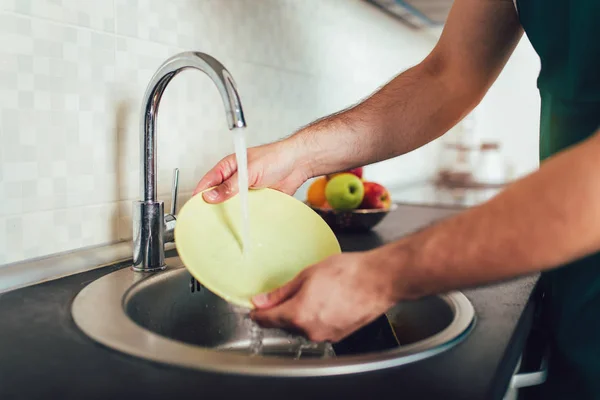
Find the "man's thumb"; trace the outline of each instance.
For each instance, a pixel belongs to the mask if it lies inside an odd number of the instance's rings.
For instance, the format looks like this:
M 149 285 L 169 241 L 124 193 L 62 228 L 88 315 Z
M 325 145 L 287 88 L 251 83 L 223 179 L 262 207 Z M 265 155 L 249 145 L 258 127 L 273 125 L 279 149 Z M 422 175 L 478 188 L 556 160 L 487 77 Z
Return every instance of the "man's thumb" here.
M 253 304 L 260 309 L 265 309 L 274 307 L 282 303 L 294 295 L 302 285 L 303 279 L 299 277 L 296 277 L 284 285 L 270 292 L 256 295 L 252 299 Z

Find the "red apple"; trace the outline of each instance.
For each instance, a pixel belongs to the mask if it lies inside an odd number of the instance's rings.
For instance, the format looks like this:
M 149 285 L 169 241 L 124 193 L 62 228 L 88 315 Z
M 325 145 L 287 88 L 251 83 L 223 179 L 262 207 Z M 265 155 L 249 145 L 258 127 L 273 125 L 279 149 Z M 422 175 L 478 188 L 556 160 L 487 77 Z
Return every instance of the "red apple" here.
M 359 209 L 389 209 L 391 205 L 391 198 L 388 190 L 383 186 L 377 183 L 373 182 L 364 182 L 364 197 Z
M 326 175 L 327 180 L 329 180 L 335 176 L 340 174 L 343 173 L 350 173 L 355 175 L 359 178 L 362 179 L 363 177 L 363 167 L 357 167 L 359 168 L 349 169 L 351 170 L 344 171 L 337 173 Z

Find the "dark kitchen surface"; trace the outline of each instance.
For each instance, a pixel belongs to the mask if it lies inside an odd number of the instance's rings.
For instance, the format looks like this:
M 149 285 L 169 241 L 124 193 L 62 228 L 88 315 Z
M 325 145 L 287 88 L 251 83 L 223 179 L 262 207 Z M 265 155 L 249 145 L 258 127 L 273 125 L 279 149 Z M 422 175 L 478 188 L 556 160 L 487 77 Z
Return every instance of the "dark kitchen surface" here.
M 87 284 L 105 274 L 127 265 L 120 264 L 5 293 L 0 295 L 0 399 L 138 399 L 169 399 L 190 398 L 213 399 L 241 399 L 255 397 L 263 399 L 312 399 L 389 398 L 388 392 L 401 399 L 501 399 L 520 355 L 533 317 L 533 305 L 530 298 L 537 279 L 530 277 L 481 288 L 463 291 L 475 306 L 477 317 L 476 327 L 464 342 L 446 352 L 416 363 L 387 370 L 347 376 L 316 378 L 259 378 L 192 371 L 140 360 L 98 345 L 79 331 L 71 320 L 70 307 L 74 296 Z M 414 230 L 459 211 L 457 209 L 401 205 L 369 234 L 339 235 L 344 251 L 366 250 L 396 239 Z

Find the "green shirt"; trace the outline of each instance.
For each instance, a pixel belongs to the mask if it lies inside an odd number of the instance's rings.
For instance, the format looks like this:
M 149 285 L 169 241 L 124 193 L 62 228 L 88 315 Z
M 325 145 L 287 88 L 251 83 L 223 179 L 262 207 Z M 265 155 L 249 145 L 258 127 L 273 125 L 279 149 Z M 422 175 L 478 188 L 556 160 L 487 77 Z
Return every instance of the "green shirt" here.
M 590 136 L 600 128 L 600 0 L 517 0 L 519 16 L 526 34 L 540 58 L 541 68 L 537 83 L 541 97 L 540 152 L 540 161 Z M 600 252 L 549 272 L 542 274 L 541 283 L 545 290 L 545 310 L 551 342 L 552 352 L 549 365 L 549 377 L 544 389 L 544 398 L 573 399 L 600 398 Z

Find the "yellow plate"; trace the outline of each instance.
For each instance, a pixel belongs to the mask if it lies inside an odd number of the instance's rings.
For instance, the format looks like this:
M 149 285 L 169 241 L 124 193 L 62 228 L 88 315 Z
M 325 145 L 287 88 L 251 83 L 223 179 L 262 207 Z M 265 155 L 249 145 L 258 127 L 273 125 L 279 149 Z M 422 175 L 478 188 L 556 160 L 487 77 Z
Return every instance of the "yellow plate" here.
M 254 295 L 270 291 L 286 283 L 305 268 L 341 251 L 338 241 L 331 229 L 319 215 L 301 201 L 273 189 L 249 190 L 250 238 L 249 252 L 243 255 L 241 243 L 241 211 L 239 194 L 220 204 L 207 204 L 201 195 L 196 195 L 183 206 L 178 215 L 175 231 L 175 242 L 180 257 L 188 271 L 204 286 L 227 301 L 240 306 L 254 308 L 251 299 Z

